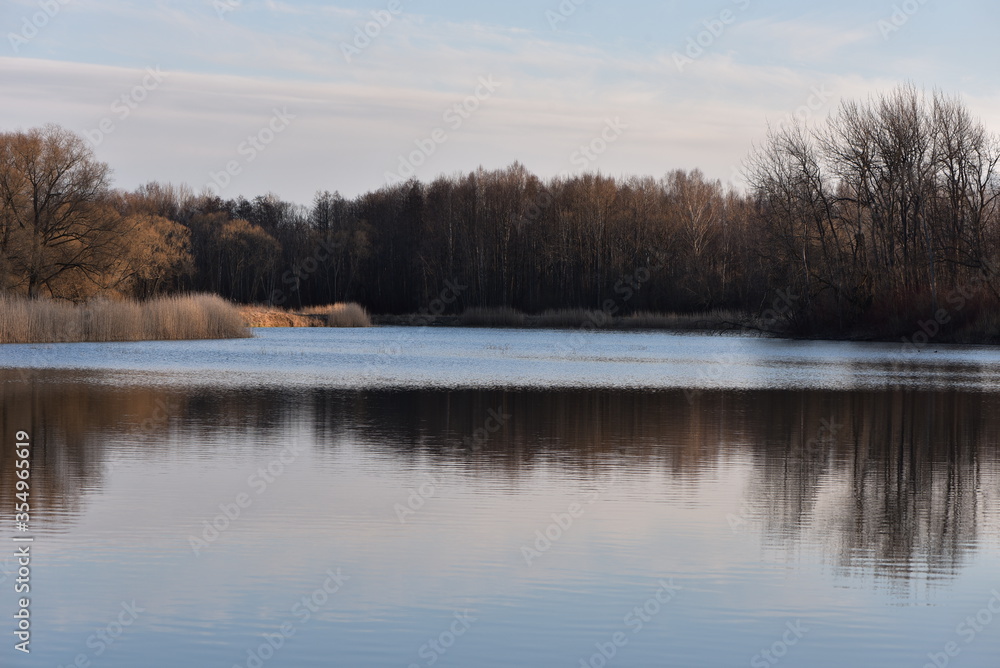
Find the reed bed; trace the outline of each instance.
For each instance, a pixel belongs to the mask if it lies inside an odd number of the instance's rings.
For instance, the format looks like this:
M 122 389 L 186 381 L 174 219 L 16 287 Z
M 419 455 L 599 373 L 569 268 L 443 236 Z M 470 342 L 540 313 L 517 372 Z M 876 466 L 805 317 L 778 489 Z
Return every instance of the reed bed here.
M 353 302 L 347 303 L 337 303 L 330 306 L 327 312 L 327 327 L 333 327 L 354 328 L 371 327 L 372 323 L 371 319 L 367 311 L 360 305 Z
M 353 302 L 318 306 L 311 306 L 298 311 L 291 311 L 269 306 L 240 306 L 240 313 L 247 325 L 251 327 L 273 328 L 290 327 L 372 327 L 371 317 L 362 306 Z
M 155 298 L 145 302 L 98 299 L 82 304 L 44 299 L 30 299 L 0 294 L 0 343 L 111 342 L 157 340 L 178 340 L 244 338 L 250 336 L 236 307 L 218 296 L 206 294 Z
M 300 313 L 295 313 L 275 307 L 252 305 L 254 306 L 239 306 L 239 312 L 244 322 L 248 327 L 259 328 L 315 327 L 322 326 L 320 318 Z

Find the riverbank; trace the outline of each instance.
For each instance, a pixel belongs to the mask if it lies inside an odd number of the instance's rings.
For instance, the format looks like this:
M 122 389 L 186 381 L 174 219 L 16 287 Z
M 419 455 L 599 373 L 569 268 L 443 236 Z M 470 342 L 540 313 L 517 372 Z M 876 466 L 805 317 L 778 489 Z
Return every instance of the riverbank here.
M 30 299 L 0 294 L 0 343 L 115 342 L 247 338 L 251 335 L 234 305 L 218 296 L 207 293 L 181 296 L 164 297 L 142 302 L 131 300 L 116 301 L 101 299 L 82 304 L 48 299 Z
M 364 308 L 356 303 L 349 303 L 339 303 L 323 306 L 314 306 L 299 310 L 288 310 L 277 307 L 262 305 L 244 305 L 238 307 L 240 316 L 248 327 L 258 328 L 341 327 L 373 327 L 372 319 Z
M 939 344 L 1000 345 L 1000 312 L 989 309 L 970 309 L 968 313 L 943 314 L 939 311 L 934 317 L 922 318 L 918 312 L 908 317 L 885 318 L 861 323 L 849 328 L 823 327 L 787 318 L 785 314 L 772 314 L 768 317 L 735 310 L 719 309 L 695 313 L 657 313 L 643 312 L 625 316 L 613 316 L 599 310 L 571 309 L 548 311 L 538 314 L 527 314 L 512 308 L 472 308 L 459 315 L 439 315 L 417 314 L 372 316 L 373 325 L 380 326 L 472 327 L 506 329 L 530 329 L 685 332 L 713 334 L 732 333 L 810 341 L 845 341 L 898 343 L 919 348 Z
M 373 316 L 373 324 L 385 326 L 414 326 L 573 330 L 578 329 L 597 329 L 617 331 L 646 330 L 657 330 L 677 332 L 726 332 L 752 330 L 760 325 L 751 315 L 729 310 L 715 310 L 701 313 L 685 314 L 639 313 L 626 316 L 614 316 L 600 310 L 574 309 L 551 310 L 538 314 L 527 314 L 512 308 L 471 308 L 459 315 L 438 315 L 418 314 Z
M 261 305 L 235 305 L 216 295 L 198 294 L 159 298 L 145 302 L 100 299 L 84 304 L 46 299 L 31 300 L 19 297 L 0 296 L 0 343 L 109 342 L 152 340 L 182 340 L 244 338 L 252 336 L 249 328 L 312 328 L 327 327 L 362 328 L 377 326 L 481 328 L 506 329 L 603 331 L 659 331 L 671 333 L 739 334 L 816 341 L 857 341 L 898 343 L 919 349 L 938 344 L 1000 345 L 1000 313 L 986 308 L 959 314 L 938 313 L 935 318 L 899 317 L 870 321 L 846 328 L 816 326 L 782 317 L 765 317 L 735 310 L 718 309 L 695 313 L 662 313 L 642 312 L 618 317 L 601 310 L 565 309 L 529 314 L 510 308 L 471 308 L 458 315 L 405 314 L 401 315 L 370 315 L 363 306 L 353 302 L 309 307 L 297 310 Z

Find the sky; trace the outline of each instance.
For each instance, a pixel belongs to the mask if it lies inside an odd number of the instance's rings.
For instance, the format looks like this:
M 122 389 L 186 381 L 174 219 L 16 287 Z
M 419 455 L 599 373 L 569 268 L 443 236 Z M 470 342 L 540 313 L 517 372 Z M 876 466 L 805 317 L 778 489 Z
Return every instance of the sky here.
M 739 186 L 742 161 L 769 129 L 797 116 L 819 124 L 845 99 L 862 99 L 905 82 L 960 97 L 991 130 L 1000 131 L 1000 42 L 994 38 L 1000 6 L 991 2 L 924 0 L 842 0 L 825 4 L 787 0 L 711 0 L 707 2 L 645 2 L 638 0 L 508 0 L 500 4 L 436 0 L 293 1 L 263 0 L 4 0 L 0 6 L 0 131 L 12 131 L 55 123 L 86 137 L 98 159 L 112 165 L 116 187 L 131 189 L 150 181 L 181 183 L 229 197 L 271 194 L 305 205 L 321 190 L 338 191 L 349 197 L 415 176 L 424 182 L 478 168 L 497 169 L 518 161 L 543 178 L 589 171 L 615 176 L 662 176 L 670 170 L 699 168 L 711 177 Z

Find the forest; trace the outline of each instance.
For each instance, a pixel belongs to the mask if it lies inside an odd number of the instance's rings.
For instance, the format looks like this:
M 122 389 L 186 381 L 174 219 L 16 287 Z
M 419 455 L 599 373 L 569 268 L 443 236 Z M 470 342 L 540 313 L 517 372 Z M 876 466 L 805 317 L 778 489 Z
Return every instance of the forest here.
M 542 180 L 520 164 L 387 186 L 352 198 L 324 190 L 308 206 L 284 201 L 273 194 L 227 200 L 180 185 L 151 182 L 131 192 L 114 188 L 109 166 L 99 161 L 84 138 L 55 125 L 0 134 L 0 287 L 5 294 L 83 301 L 99 296 L 142 299 L 194 292 L 214 293 L 238 303 L 296 307 L 356 301 L 375 314 L 419 313 L 438 306 L 456 315 L 470 308 L 511 308 L 530 313 L 572 308 L 601 309 L 613 304 L 616 313 L 692 313 L 724 308 L 759 316 L 767 312 L 775 329 L 799 336 L 878 338 L 902 336 L 936 322 L 935 330 L 974 328 L 980 338 L 1000 337 L 998 280 L 992 268 L 1000 262 L 1000 141 L 956 98 L 906 85 L 864 100 L 845 101 L 823 124 L 791 124 L 771 129 L 744 162 L 745 188 L 736 190 L 695 170 L 674 170 L 661 177 L 616 177 L 593 173 Z

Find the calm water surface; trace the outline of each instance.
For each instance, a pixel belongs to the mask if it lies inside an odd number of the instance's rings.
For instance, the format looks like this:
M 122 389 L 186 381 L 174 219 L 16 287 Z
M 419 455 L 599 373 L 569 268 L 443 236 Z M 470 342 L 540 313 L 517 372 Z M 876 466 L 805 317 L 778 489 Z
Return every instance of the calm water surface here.
M 945 346 L 910 354 L 891 344 L 800 343 L 762 339 L 655 334 L 380 328 L 365 330 L 260 330 L 256 339 L 221 342 L 0 346 L 3 442 L 0 448 L 0 514 L 13 518 L 13 432 L 29 430 L 33 441 L 32 654 L 14 652 L 10 621 L 0 655 L 2 666 L 219 666 L 541 666 L 957 666 L 993 668 L 1000 657 L 1000 394 L 1000 350 Z M 0 616 L 15 612 L 11 525 L 4 519 L 0 557 Z

